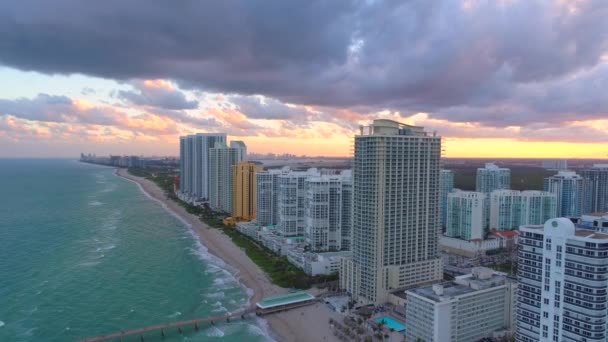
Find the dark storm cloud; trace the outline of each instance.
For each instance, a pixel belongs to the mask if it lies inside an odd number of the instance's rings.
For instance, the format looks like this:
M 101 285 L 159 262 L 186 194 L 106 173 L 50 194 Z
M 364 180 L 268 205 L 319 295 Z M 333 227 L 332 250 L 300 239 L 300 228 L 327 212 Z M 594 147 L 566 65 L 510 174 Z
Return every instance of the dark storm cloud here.
M 499 127 L 536 122 L 566 122 L 577 116 L 586 119 L 603 118 L 608 111 L 602 88 L 586 82 L 589 78 L 605 85 L 606 73 L 599 64 L 608 51 L 608 1 L 472 1 L 317 1 L 291 2 L 279 0 L 254 2 L 245 0 L 164 2 L 143 0 L 87 2 L 72 0 L 40 1 L 0 1 L 0 63 L 21 69 L 52 73 L 81 73 L 120 80 L 168 78 L 177 81 L 181 87 L 242 95 L 261 94 L 280 101 L 262 107 L 246 98 L 232 98 L 250 118 L 295 120 L 299 117 L 310 120 L 309 113 L 293 107 L 278 108 L 285 103 L 312 105 L 335 109 L 364 108 L 370 112 L 381 110 L 408 112 L 427 112 L 434 117 L 463 122 L 471 121 Z M 174 109 L 185 109 L 194 105 L 183 98 L 152 102 L 142 93 L 122 93 L 132 102 Z

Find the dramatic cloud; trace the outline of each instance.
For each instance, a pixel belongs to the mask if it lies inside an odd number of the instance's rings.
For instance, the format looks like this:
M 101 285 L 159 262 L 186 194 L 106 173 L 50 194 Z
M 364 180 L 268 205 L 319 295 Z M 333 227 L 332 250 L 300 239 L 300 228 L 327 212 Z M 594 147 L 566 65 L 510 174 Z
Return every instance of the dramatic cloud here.
M 147 113 L 143 113 L 136 115 L 129 115 L 111 107 L 96 106 L 80 100 L 73 100 L 64 96 L 53 96 L 45 94 L 40 94 L 33 99 L 23 98 L 12 100 L 0 99 L 0 115 L 9 115 L 18 118 L 33 121 L 59 123 L 88 124 L 93 125 L 112 126 L 144 132 L 154 132 L 158 134 L 172 134 L 177 133 L 175 122 L 165 117 Z
M 128 101 L 136 105 L 154 107 L 173 110 L 190 109 L 196 109 L 198 106 L 198 101 L 194 100 L 188 100 L 183 92 L 175 88 L 175 86 L 168 82 L 163 80 L 147 80 L 142 82 L 134 82 L 133 86 L 136 88 L 136 91 L 119 91 L 117 95 L 120 98 Z
M 0 2 L 0 65 L 52 74 L 80 73 L 128 82 L 134 89 L 115 92 L 116 98 L 147 113 L 197 127 L 213 129 L 235 128 L 235 135 L 273 135 L 312 129 L 322 129 L 319 122 L 328 123 L 328 134 L 351 129 L 363 121 L 386 114 L 407 118 L 424 112 L 426 122 L 445 135 L 471 134 L 478 136 L 488 133 L 523 140 L 574 139 L 594 122 L 608 116 L 608 20 L 608 2 L 603 0 L 417 1 L 323 1 L 289 2 L 278 0 L 255 2 L 243 0 L 217 1 L 184 0 L 177 3 L 140 0 L 89 2 L 72 0 L 9 0 Z M 32 110 L 36 103 L 23 103 L 0 101 L 5 113 L 15 113 L 14 106 L 21 108 L 20 117 L 45 121 L 58 116 L 81 122 L 117 122 L 116 115 L 97 108 L 70 114 Z M 217 106 L 209 108 L 200 96 L 218 93 Z M 57 101 L 56 106 L 75 107 L 60 97 L 46 97 L 35 101 Z M 583 139 L 605 142 L 605 135 L 595 131 Z

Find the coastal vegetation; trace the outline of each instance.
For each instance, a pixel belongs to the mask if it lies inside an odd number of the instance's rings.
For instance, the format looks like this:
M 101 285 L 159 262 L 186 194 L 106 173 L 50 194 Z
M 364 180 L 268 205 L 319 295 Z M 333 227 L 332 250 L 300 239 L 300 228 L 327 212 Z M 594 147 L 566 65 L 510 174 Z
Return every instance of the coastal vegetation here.
M 545 177 L 555 174 L 555 171 L 549 171 L 539 167 L 519 166 L 507 165 L 511 170 L 511 189 L 516 190 L 543 190 L 543 181 Z M 466 165 L 461 166 L 457 165 L 451 165 L 446 167 L 454 172 L 454 187 L 463 190 L 470 191 L 474 191 L 475 187 L 477 167 L 483 166 L 481 164 L 476 166 Z
M 337 275 L 321 276 L 308 276 L 300 269 L 291 264 L 286 257 L 275 254 L 275 253 L 234 229 L 223 224 L 223 219 L 225 215 L 213 211 L 207 206 L 195 206 L 182 201 L 175 196 L 173 189 L 174 180 L 177 174 L 172 172 L 133 168 L 129 168 L 128 171 L 132 175 L 145 178 L 157 184 L 165 193 L 167 197 L 175 201 L 189 213 L 197 216 L 202 221 L 210 227 L 221 230 L 225 234 L 231 239 L 233 243 L 243 250 L 249 258 L 265 272 L 271 279 L 274 284 L 285 288 L 308 289 L 314 284 L 319 284 L 337 281 Z

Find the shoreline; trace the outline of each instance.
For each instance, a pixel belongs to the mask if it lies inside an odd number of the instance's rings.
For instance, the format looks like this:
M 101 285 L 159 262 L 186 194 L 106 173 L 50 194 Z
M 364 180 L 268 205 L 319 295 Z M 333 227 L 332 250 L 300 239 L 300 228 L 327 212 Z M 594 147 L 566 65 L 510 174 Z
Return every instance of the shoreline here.
M 218 229 L 211 228 L 194 215 L 190 214 L 176 202 L 167 198 L 163 190 L 150 180 L 129 174 L 127 169 L 115 168 L 115 175 L 138 184 L 143 193 L 152 200 L 156 201 L 185 224 L 189 226 L 191 231 L 212 256 L 218 258 L 228 266 L 228 270 L 246 290 L 251 290 L 250 305 L 254 305 L 258 301 L 265 297 L 287 293 L 287 289 L 274 285 L 266 273 L 259 268 L 246 254 Z M 333 312 L 323 304 L 318 303 L 314 305 L 260 318 L 267 322 L 270 329 L 270 337 L 278 341 L 338 341 L 331 332 L 328 322 L 329 318 L 336 319 L 340 317 L 337 313 Z

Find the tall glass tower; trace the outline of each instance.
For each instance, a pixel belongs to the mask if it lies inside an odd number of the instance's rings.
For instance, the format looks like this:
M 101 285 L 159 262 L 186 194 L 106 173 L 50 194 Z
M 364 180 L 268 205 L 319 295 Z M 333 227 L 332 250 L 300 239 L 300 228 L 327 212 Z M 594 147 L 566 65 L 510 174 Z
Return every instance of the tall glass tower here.
M 437 241 L 440 228 L 440 187 L 439 183 L 441 148 L 441 137 L 425 132 L 422 127 L 411 126 L 388 120 L 374 120 L 371 126 L 361 127 L 360 135 L 355 137 L 353 172 L 353 237 L 352 246 L 353 254 L 352 265 L 343 265 L 341 269 L 350 269 L 343 276 L 349 279 L 341 280 L 341 284 L 351 284 L 347 290 L 360 303 L 385 303 L 390 291 L 431 281 L 442 280 L 442 263 L 437 251 Z

